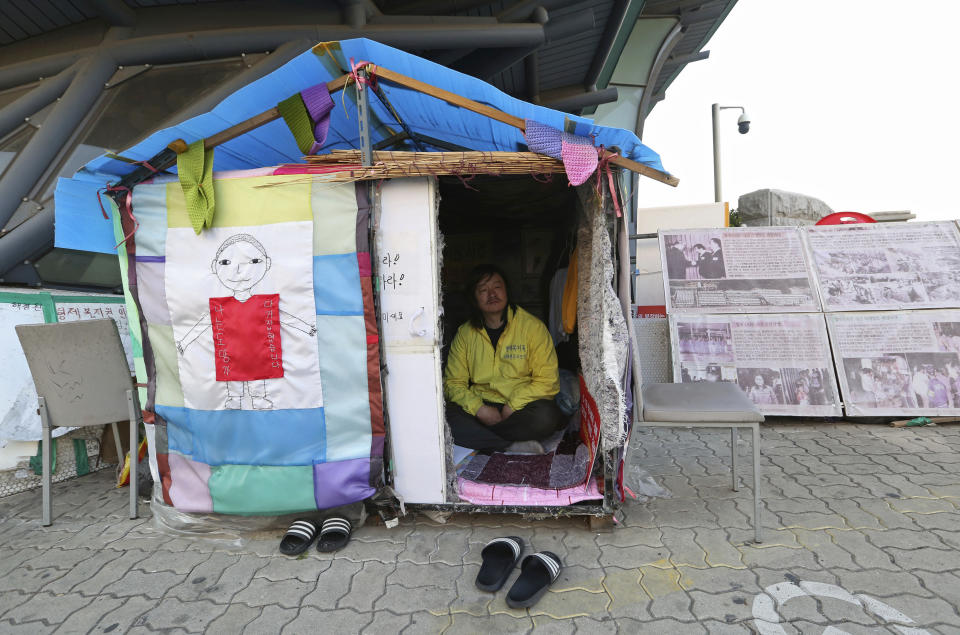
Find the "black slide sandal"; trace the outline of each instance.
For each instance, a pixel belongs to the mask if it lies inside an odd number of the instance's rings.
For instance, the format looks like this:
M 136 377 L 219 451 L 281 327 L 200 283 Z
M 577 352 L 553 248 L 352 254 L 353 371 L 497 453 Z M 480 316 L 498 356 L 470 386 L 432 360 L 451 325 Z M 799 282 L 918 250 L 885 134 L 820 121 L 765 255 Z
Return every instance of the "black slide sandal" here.
M 339 550 L 348 543 L 351 535 L 351 523 L 345 517 L 332 517 L 323 521 L 317 546 L 318 552 L 333 552 Z
M 297 555 L 304 552 L 309 548 L 317 534 L 317 525 L 313 521 L 305 519 L 299 519 L 293 522 L 282 539 L 279 548 L 280 552 L 286 555 Z
M 525 558 L 521 566 L 521 573 L 511 588 L 506 598 L 507 605 L 512 608 L 527 608 L 536 604 L 559 575 L 562 565 L 558 556 L 551 552 L 546 551 L 533 554 Z
M 501 589 L 522 554 L 524 543 L 519 537 L 511 536 L 507 537 L 496 538 L 488 543 L 481 552 L 482 565 L 475 581 L 476 587 L 484 591 L 493 592 Z

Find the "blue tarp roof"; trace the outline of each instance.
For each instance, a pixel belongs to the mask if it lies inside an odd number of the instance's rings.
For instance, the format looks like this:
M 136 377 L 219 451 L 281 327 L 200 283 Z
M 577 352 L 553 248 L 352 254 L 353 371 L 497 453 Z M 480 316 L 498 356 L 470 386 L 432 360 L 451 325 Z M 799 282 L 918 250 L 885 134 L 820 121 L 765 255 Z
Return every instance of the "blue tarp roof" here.
M 229 95 L 211 111 L 154 133 L 133 147 L 117 152 L 123 157 L 137 161 L 148 160 L 177 138 L 189 143 L 210 136 L 276 106 L 278 102 L 309 87 L 336 79 L 355 62 L 367 61 L 484 104 L 520 118 L 535 120 L 559 129 L 594 138 L 596 146 L 617 147 L 624 156 L 662 171 L 659 156 L 629 131 L 595 125 L 591 120 L 521 101 L 506 94 L 483 81 L 391 47 L 365 39 L 355 39 L 326 44 L 305 52 L 280 68 Z M 409 89 L 382 81 L 383 92 L 412 132 L 474 150 L 519 151 L 528 149 L 519 129 Z M 55 197 L 56 218 L 55 243 L 57 247 L 107 253 L 116 253 L 111 223 L 103 219 L 95 191 L 137 168 L 129 163 L 103 156 L 86 164 L 70 179 L 59 179 Z M 216 147 L 214 165 L 216 171 L 248 169 L 302 161 L 302 154 L 283 120 L 276 120 Z M 354 89 L 336 92 L 329 133 L 322 151 L 360 148 Z M 371 97 L 371 137 L 374 144 L 402 130 L 378 98 Z

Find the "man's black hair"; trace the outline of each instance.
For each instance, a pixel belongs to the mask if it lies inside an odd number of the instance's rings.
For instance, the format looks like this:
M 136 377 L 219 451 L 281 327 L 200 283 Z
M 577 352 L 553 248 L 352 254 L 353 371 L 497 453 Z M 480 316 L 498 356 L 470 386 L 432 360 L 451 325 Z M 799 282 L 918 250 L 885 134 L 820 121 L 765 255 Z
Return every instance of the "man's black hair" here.
M 470 309 L 470 324 L 479 329 L 484 328 L 484 316 L 477 303 L 475 291 L 479 284 L 495 274 L 500 276 L 503 280 L 507 301 L 507 306 L 504 310 L 504 321 L 506 317 L 506 312 L 508 308 L 516 309 L 516 304 L 512 301 L 513 297 L 508 277 L 501 268 L 493 264 L 486 263 L 475 266 L 468 275 L 464 290 L 467 302 Z

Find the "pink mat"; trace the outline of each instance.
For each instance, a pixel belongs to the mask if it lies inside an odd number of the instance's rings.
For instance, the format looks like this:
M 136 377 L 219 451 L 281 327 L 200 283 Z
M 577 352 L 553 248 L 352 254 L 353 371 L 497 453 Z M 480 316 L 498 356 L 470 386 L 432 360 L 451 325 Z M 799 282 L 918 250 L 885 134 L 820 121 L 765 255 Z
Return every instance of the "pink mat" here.
M 595 479 L 591 479 L 587 488 L 582 485 L 561 489 L 542 489 L 530 487 L 494 485 L 475 482 L 458 476 L 458 492 L 461 499 L 470 503 L 486 505 L 511 505 L 556 506 L 569 505 L 584 500 L 603 499 Z

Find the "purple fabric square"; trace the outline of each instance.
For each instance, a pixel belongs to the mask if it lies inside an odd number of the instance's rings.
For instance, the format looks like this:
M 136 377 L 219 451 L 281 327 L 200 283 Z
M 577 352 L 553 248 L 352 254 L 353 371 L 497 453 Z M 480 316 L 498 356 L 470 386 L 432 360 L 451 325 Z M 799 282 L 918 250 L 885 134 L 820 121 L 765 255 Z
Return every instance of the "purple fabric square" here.
M 318 509 L 326 509 L 363 500 L 371 496 L 376 492 L 375 488 L 369 486 L 371 465 L 369 457 L 349 460 L 324 463 L 315 463 L 313 467 L 314 475 L 314 491 L 316 504 Z
M 552 127 L 540 123 L 533 120 L 526 120 L 524 134 L 528 147 L 531 151 L 558 159 L 562 159 L 562 143 L 561 145 L 562 132 Z
M 301 96 L 311 119 L 314 123 L 314 133 L 315 143 L 310 152 L 313 152 L 325 143 L 330 123 L 330 113 L 334 107 L 334 103 L 325 84 L 319 84 L 301 91 Z

